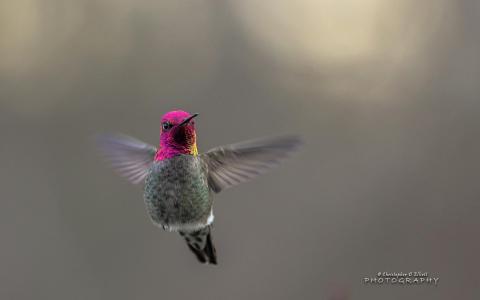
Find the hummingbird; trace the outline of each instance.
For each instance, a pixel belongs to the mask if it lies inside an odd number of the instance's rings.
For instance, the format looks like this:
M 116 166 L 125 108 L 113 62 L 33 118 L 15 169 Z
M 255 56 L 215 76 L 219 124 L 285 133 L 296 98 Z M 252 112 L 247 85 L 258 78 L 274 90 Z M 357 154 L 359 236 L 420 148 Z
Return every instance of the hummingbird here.
M 153 224 L 167 231 L 178 232 L 185 240 L 188 247 L 201 263 L 217 265 L 216 251 L 212 238 L 212 225 L 214 220 L 213 207 L 213 198 L 214 194 L 247 181 L 263 173 L 277 164 L 301 145 L 300 137 L 294 136 L 281 136 L 258 139 L 214 148 L 204 153 L 199 154 L 196 141 L 195 118 L 199 115 L 180 110 L 174 110 L 162 115 L 159 148 L 129 136 L 116 134 L 100 135 L 98 141 L 99 148 L 115 170 L 134 184 L 144 183 L 143 196 L 147 212 Z

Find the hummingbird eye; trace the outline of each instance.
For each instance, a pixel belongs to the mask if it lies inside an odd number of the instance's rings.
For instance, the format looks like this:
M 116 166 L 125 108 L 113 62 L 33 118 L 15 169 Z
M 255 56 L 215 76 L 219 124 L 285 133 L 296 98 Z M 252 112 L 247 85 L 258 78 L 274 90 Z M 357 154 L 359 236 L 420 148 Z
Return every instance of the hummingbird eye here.
M 162 124 L 162 128 L 164 131 L 168 130 L 174 126 L 169 122 L 165 122 L 163 123 Z

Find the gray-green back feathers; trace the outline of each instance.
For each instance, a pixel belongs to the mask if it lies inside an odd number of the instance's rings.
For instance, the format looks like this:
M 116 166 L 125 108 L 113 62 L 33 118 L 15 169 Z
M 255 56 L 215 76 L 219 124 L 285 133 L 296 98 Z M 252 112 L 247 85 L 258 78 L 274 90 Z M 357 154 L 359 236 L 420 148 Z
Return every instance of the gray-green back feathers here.
M 208 225 L 213 221 L 213 217 L 211 213 L 212 207 L 212 196 L 208 186 L 206 167 L 198 156 L 186 155 L 178 155 L 178 156 L 153 163 L 146 177 L 144 193 L 144 198 L 148 213 L 154 223 L 161 226 L 165 229 L 172 230 L 196 230 L 204 227 Z

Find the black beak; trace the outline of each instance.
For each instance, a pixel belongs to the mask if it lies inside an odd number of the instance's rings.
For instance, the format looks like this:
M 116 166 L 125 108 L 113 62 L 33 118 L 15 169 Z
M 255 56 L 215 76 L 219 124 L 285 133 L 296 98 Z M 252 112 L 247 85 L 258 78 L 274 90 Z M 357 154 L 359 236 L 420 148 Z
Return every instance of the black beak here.
M 194 114 L 187 118 L 182 122 L 177 126 L 183 126 L 187 124 L 194 118 L 198 116 L 198 113 L 194 113 Z

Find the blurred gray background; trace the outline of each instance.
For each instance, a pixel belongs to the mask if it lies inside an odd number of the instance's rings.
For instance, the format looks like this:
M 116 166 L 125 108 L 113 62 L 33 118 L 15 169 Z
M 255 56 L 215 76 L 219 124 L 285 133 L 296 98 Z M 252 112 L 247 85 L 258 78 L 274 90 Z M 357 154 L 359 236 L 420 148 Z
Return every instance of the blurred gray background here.
M 480 1 L 414 0 L 223 1 L 53 0 L 0 0 L 0 242 L 0 299 L 479 299 L 479 242 L 480 98 Z M 285 133 L 302 133 L 306 144 L 302 151 L 270 174 L 220 194 L 216 199 L 214 236 L 220 263 L 217 267 L 200 265 L 178 236 L 163 232 L 151 224 L 144 209 L 141 188 L 115 175 L 99 158 L 90 138 L 97 132 L 123 132 L 157 145 L 161 114 L 177 108 L 200 113 L 197 123 L 199 150 L 260 136 Z M 373 276 L 380 271 L 397 272 L 424 271 L 440 278 L 438 286 L 374 286 L 362 284 L 362 278 Z

